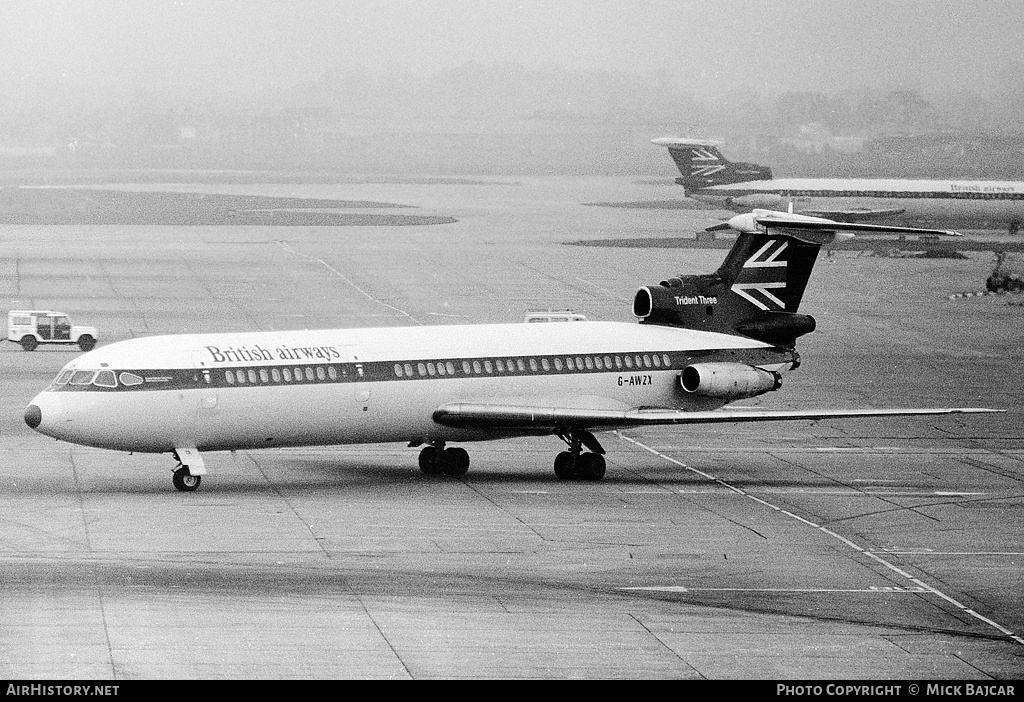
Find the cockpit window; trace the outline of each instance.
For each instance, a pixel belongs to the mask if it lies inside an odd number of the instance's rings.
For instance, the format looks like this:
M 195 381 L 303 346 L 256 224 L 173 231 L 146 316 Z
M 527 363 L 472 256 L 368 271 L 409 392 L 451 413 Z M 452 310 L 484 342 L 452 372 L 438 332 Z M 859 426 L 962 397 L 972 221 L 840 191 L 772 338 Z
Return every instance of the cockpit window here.
M 59 386 L 67 384 L 74 371 L 71 369 L 66 369 L 61 371 L 55 380 L 53 384 Z
M 80 370 L 74 372 L 70 379 L 70 385 L 87 385 L 91 383 L 96 372 L 91 370 Z
M 96 375 L 95 379 L 93 380 L 93 384 L 100 387 L 116 387 L 117 383 L 116 376 L 112 370 L 101 370 Z
M 133 386 L 142 384 L 144 382 L 142 377 L 128 372 L 122 372 L 119 377 L 121 383 L 126 386 Z

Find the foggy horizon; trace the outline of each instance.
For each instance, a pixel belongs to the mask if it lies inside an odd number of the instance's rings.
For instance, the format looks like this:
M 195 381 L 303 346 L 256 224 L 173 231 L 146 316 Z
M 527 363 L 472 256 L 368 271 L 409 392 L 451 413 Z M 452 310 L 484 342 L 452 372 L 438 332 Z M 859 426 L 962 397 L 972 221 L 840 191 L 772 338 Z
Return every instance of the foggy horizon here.
M 927 95 L 967 89 L 990 97 L 1021 73 L 1018 51 L 1024 24 L 1024 5 L 1007 0 L 979 3 L 878 0 L 856 3 L 803 0 L 768 2 L 729 0 L 711 2 L 651 0 L 625 5 L 616 2 L 542 1 L 478 3 L 461 0 L 375 3 L 370 1 L 285 3 L 246 1 L 228 4 L 183 0 L 172 2 L 17 0 L 0 4 L 0 79 L 7 105 L 35 100 L 58 84 L 120 97 L 139 91 L 176 100 L 255 95 L 285 90 L 334 72 L 359 71 L 381 76 L 408 74 L 422 78 L 466 64 L 516 64 L 528 70 L 602 71 L 650 76 L 653 82 L 671 80 L 679 89 L 714 99 L 738 90 L 759 94 L 796 90 L 835 91 L 880 88 L 917 90 Z
M 50 167 L 315 168 L 434 172 L 662 172 L 665 159 L 648 142 L 659 135 L 725 138 L 739 157 L 774 158 L 784 172 L 788 155 L 775 148 L 781 139 L 797 150 L 828 151 L 832 138 L 865 141 L 892 136 L 948 133 L 1017 135 L 1024 106 L 1024 63 L 1016 57 L 1024 21 L 1024 5 L 1005 0 L 971 5 L 945 0 L 841 2 L 724 0 L 719 2 L 652 0 L 629 4 L 572 0 L 475 3 L 466 1 L 237 2 L 89 0 L 16 0 L 0 4 L 0 168 Z M 996 147 L 1007 154 L 999 165 L 989 156 L 956 167 L 992 177 L 1024 177 L 1012 148 Z M 922 157 L 898 174 L 945 172 Z M 824 165 L 793 162 L 795 170 L 842 168 L 836 159 Z

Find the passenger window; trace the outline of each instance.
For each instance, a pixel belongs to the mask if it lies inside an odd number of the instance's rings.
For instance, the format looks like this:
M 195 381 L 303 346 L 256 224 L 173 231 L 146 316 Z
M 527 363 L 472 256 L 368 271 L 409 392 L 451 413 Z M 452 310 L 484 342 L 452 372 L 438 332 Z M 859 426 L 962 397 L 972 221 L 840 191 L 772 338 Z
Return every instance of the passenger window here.
M 275 368 L 271 368 L 271 376 L 274 383 L 281 383 L 281 375 L 279 369 Z
M 411 377 L 414 375 L 414 371 L 412 365 L 408 363 L 404 364 L 405 375 Z
M 603 360 L 604 360 L 604 366 L 605 368 L 610 370 L 612 367 L 612 361 L 610 356 L 605 356 Z
M 313 373 L 313 369 L 310 367 L 305 367 L 305 376 L 306 380 L 311 381 L 314 379 Z
M 426 376 L 426 369 L 425 365 L 421 362 L 417 364 L 417 369 L 420 376 Z
M 484 363 L 484 368 L 486 372 L 486 373 L 491 374 L 493 373 L 493 368 L 492 364 L 490 360 L 485 360 Z
M 517 359 L 516 361 L 517 367 L 519 371 L 521 373 L 526 371 L 526 367 L 524 363 L 523 359 Z
M 664 362 L 665 367 L 671 368 L 672 364 L 670 358 L 667 354 L 662 354 L 663 364 Z
M 471 373 L 471 367 L 469 362 L 468 361 L 464 361 L 462 362 L 462 366 L 463 372 L 467 375 Z
M 435 376 L 436 372 L 436 368 L 432 362 L 428 362 L 426 365 L 428 375 L 433 376 Z
M 569 371 L 575 370 L 574 362 L 572 358 L 570 357 L 566 359 L 566 365 Z
M 601 370 L 603 369 L 603 365 L 602 360 L 600 356 L 596 356 L 595 358 L 594 356 L 594 365 L 596 369 Z
M 659 356 L 655 353 L 652 357 L 652 360 L 655 367 L 660 368 L 661 364 L 661 360 Z
M 614 359 L 615 365 L 617 369 L 622 369 L 623 366 L 621 357 L 615 355 Z
M 482 370 L 481 365 L 479 361 L 473 361 L 472 366 L 473 364 L 473 369 L 474 373 L 479 374 L 483 371 Z
M 327 369 L 328 377 L 332 380 L 337 380 L 337 369 L 333 366 L 329 366 Z
M 584 370 L 584 362 L 583 358 L 579 357 L 576 357 L 576 365 L 577 369 L 581 371 Z
M 235 373 L 237 382 L 240 384 L 244 384 L 246 381 L 244 371 L 238 369 Z
M 256 375 L 255 371 L 251 369 L 247 371 L 248 379 L 250 383 L 254 384 L 258 381 L 256 379 Z
M 292 378 L 290 369 L 284 368 L 282 371 L 283 378 L 285 382 L 291 382 Z
M 645 355 L 643 357 L 644 366 L 647 368 L 651 368 L 652 365 L 650 357 L 651 356 Z
M 562 362 L 560 358 L 557 357 L 553 359 L 553 363 L 556 371 L 561 371 L 563 367 L 563 366 Z
M 302 378 L 302 369 L 299 367 L 294 367 L 293 372 L 294 378 L 296 382 L 301 382 Z
M 550 371 L 550 364 L 547 358 L 543 358 L 542 357 L 541 362 L 542 367 L 545 372 Z
M 624 362 L 625 366 L 627 369 L 631 369 L 633 367 L 633 363 L 631 357 L 627 356 L 624 357 Z
M 537 362 L 535 358 L 530 358 L 529 360 L 529 364 L 530 370 L 535 372 L 538 370 L 538 366 Z
M 263 384 L 269 382 L 269 377 L 268 373 L 266 369 L 261 368 L 259 371 L 260 380 Z
M 229 370 L 225 372 L 225 379 L 228 384 L 234 384 L 235 380 L 233 371 Z M 122 374 L 122 383 L 124 380 L 124 374 Z
M 503 359 L 496 359 L 494 363 L 496 368 L 498 372 L 504 372 L 504 364 L 502 360 Z
M 592 359 L 593 358 L 588 356 L 584 358 L 585 363 L 587 370 L 593 370 L 594 368 L 594 364 Z
M 446 373 L 445 363 L 439 361 L 436 365 L 436 371 L 439 376 L 444 376 Z
M 455 367 L 453 363 L 451 362 L 446 362 L 445 366 L 446 366 L 447 371 L 448 375 L 454 375 L 456 371 L 455 372 Z

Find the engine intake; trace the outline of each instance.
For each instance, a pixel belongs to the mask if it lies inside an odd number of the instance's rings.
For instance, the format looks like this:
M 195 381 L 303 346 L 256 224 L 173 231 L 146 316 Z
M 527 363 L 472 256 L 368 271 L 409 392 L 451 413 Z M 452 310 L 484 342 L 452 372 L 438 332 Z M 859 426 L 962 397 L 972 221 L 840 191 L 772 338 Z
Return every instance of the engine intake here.
M 680 384 L 684 391 L 692 394 L 732 401 L 753 397 L 778 389 L 782 381 L 779 373 L 744 364 L 723 362 L 693 364 L 685 367 L 680 375 Z

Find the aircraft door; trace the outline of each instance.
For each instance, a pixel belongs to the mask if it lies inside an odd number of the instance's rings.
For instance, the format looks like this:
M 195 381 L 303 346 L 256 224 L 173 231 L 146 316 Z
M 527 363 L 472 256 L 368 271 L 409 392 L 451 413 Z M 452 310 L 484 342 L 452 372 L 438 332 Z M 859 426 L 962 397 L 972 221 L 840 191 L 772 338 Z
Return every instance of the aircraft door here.
M 371 394 L 371 388 L 366 375 L 366 369 L 362 361 L 358 348 L 353 346 L 347 346 L 343 348 L 347 359 L 352 365 L 353 383 L 352 402 L 357 413 L 361 414 L 370 412 Z
M 193 372 L 192 379 L 197 389 L 196 398 L 197 423 L 200 429 L 219 414 L 219 400 L 216 387 L 213 383 L 213 375 L 214 371 L 203 352 L 193 352 Z

